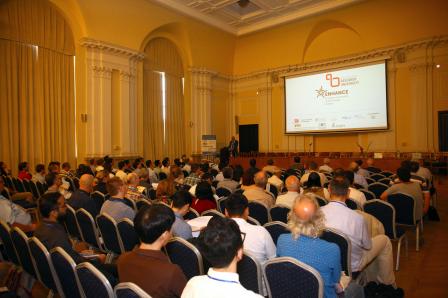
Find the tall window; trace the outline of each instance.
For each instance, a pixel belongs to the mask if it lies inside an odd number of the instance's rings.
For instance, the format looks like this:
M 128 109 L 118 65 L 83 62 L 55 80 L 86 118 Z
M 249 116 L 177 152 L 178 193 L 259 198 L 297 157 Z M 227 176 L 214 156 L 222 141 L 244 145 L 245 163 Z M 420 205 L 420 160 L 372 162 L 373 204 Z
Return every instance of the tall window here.
M 150 41 L 145 49 L 144 74 L 144 156 L 153 159 L 160 159 L 166 156 L 173 158 L 181 155 L 185 153 L 185 132 L 184 113 L 183 90 L 183 67 L 181 58 L 175 45 L 167 39 L 161 38 L 157 38 Z

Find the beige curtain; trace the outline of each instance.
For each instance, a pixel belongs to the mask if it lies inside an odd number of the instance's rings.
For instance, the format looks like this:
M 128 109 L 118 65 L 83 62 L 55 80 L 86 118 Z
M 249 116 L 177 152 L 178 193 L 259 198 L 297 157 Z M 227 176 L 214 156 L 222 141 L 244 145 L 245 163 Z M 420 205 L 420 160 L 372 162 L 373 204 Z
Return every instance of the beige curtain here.
M 0 160 L 8 162 L 16 174 L 16 166 L 21 161 L 28 161 L 33 165 L 40 163 L 47 163 L 52 160 L 75 162 L 74 76 L 74 46 L 72 34 L 64 19 L 54 7 L 46 0 L 9 0 L 0 2 L 0 100 L 2 104 L 0 135 L 2 146 L 0 146 Z
M 157 38 L 150 41 L 145 49 L 144 76 L 144 129 L 145 133 L 144 142 L 144 156 L 151 159 L 160 159 L 166 156 L 173 158 L 178 157 L 185 153 L 185 140 L 184 107 L 183 88 L 182 84 L 183 70 L 182 60 L 175 45 L 167 39 L 161 38 Z M 166 107 L 165 130 L 165 137 L 163 132 L 162 87 L 162 79 L 161 72 L 165 72 L 165 87 Z

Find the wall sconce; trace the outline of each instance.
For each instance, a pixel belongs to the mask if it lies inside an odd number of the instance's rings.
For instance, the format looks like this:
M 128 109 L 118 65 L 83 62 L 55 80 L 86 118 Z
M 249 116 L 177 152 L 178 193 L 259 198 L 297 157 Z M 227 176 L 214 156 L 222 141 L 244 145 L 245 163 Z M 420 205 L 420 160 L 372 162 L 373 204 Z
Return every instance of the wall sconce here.
M 194 124 L 191 120 L 189 123 L 189 127 L 191 128 L 195 125 Z
M 84 123 L 88 122 L 87 121 L 87 114 L 81 114 L 81 121 Z

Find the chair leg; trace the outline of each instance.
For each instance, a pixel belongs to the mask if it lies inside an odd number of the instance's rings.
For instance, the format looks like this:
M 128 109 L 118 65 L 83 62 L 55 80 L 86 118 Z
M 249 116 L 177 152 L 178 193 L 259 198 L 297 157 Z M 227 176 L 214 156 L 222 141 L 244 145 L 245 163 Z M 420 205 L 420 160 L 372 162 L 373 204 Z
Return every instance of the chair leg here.
M 406 235 L 406 233 L 404 239 L 405 237 L 405 252 L 407 258 L 408 256 L 408 239 Z
M 397 249 L 397 253 L 396 264 L 395 271 L 398 271 L 399 269 L 400 256 L 401 246 L 401 242 L 403 238 L 400 238 L 398 242 Z
M 419 224 L 417 224 L 416 227 L 416 251 L 419 251 L 419 247 L 420 241 L 419 233 L 420 227 L 419 229 Z

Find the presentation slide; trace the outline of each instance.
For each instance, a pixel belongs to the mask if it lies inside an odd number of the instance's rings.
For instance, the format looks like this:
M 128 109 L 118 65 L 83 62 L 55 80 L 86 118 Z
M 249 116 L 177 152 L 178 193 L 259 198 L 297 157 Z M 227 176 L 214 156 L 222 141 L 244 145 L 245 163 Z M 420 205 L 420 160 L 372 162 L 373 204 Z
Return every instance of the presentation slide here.
M 331 70 L 323 72 L 285 78 L 285 101 L 286 111 L 285 115 L 286 133 L 306 133 L 335 132 L 361 130 L 375 130 L 388 128 L 387 111 L 386 64 L 384 60 L 378 63 L 337 70 Z

